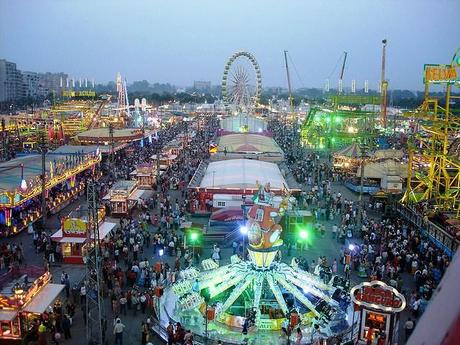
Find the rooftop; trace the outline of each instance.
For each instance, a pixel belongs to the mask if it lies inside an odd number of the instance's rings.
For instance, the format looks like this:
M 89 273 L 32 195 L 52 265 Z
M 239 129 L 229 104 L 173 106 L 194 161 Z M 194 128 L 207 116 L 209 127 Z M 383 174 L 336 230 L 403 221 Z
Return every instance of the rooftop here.
M 277 164 L 273 163 L 256 160 L 242 159 L 234 159 L 222 161 L 212 162 L 208 165 L 199 185 L 200 188 L 224 188 L 247 189 L 253 189 L 257 188 L 256 181 L 260 184 L 270 183 L 272 190 L 281 190 L 287 183 Z
M 227 152 L 240 152 L 244 153 L 248 152 L 273 153 L 282 154 L 282 150 L 275 141 L 271 138 L 263 135 L 253 134 L 229 134 L 220 137 L 218 145 L 219 147 L 219 152 L 222 152 L 226 149 Z

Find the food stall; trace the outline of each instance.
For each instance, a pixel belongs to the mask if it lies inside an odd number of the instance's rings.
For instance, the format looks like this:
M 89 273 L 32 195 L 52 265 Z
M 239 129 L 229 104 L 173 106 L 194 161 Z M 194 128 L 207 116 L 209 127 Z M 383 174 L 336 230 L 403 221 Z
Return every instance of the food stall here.
M 178 156 L 181 151 L 182 151 L 184 147 L 183 142 L 177 139 L 174 139 L 165 146 L 162 150 L 162 154 L 163 154 L 166 156 L 172 156 L 170 155 Z
M 50 272 L 45 272 L 44 268 L 28 266 L 30 267 L 16 267 L 0 276 L 0 343 L 5 344 L 21 343 L 24 338 L 26 337 L 32 323 L 41 316 L 58 297 L 65 286 L 61 284 L 56 284 L 50 283 L 51 277 Z
M 398 335 L 399 313 L 404 310 L 406 303 L 405 297 L 394 288 L 380 281 L 372 281 L 370 282 L 364 282 L 353 287 L 350 292 L 352 302 L 354 303 L 354 317 L 356 312 L 359 314 L 359 318 L 358 345 L 361 341 L 365 344 L 370 339 L 382 339 L 384 345 L 398 343 Z
M 111 213 L 114 216 L 125 216 L 129 214 L 133 207 L 137 204 L 141 197 L 144 191 L 137 188 L 137 181 L 127 180 L 123 180 L 115 183 L 109 191 L 107 195 L 102 199 L 107 202 L 108 202 Z
M 173 164 L 177 157 L 177 155 L 171 154 L 160 153 L 158 157 L 156 154 L 155 154 L 151 156 L 151 160 L 155 163 L 156 167 L 158 165 L 160 172 L 160 174 L 165 171 Z
M 130 174 L 135 176 L 138 186 L 139 189 L 152 189 L 154 184 L 155 184 L 156 178 L 156 168 L 154 164 L 149 163 L 145 163 L 137 166 L 135 170 Z
M 75 217 L 75 215 L 70 214 L 69 216 L 63 219 L 61 229 L 51 236 L 51 239 L 61 246 L 61 251 L 64 263 L 75 264 L 83 264 L 85 255 L 88 251 L 89 247 L 93 245 L 94 239 L 94 235 L 91 231 L 92 223 L 88 221 L 87 217 Z M 104 221 L 105 213 L 104 208 L 100 208 L 98 211 L 99 227 L 99 239 L 102 240 L 108 236 L 117 225 L 114 223 Z

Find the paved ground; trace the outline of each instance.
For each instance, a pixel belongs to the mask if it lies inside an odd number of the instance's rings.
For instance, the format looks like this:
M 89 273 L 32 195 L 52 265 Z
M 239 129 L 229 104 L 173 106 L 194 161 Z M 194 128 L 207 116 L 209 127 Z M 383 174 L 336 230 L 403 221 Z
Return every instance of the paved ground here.
M 319 256 L 326 256 L 331 263 L 335 257 L 339 263 L 340 251 L 343 245 L 332 238 L 331 228 L 333 223 L 339 221 L 337 220 L 325 222 L 327 231 L 324 237 L 318 235 L 311 239 L 308 247 L 300 252 L 294 248 L 290 257 L 285 247 L 282 252 L 283 261 L 287 262 L 291 261 L 292 256 L 301 256 L 306 257 L 309 263 L 313 260 L 317 261 Z M 141 344 L 141 321 L 147 319 L 148 315 L 143 315 L 139 313 L 135 316 L 131 314 L 121 318 L 126 327 L 124 337 L 124 344 Z M 1 239 L 0 243 L 7 241 L 9 242 L 22 243 L 25 250 L 25 261 L 27 265 L 43 266 L 43 258 L 41 254 L 36 254 L 32 242 L 31 236 L 24 231 L 18 235 L 10 239 Z M 51 267 L 55 282 L 59 280 L 61 271 L 64 270 L 70 275 L 72 285 L 81 281 L 85 272 L 84 267 L 80 265 L 60 265 L 56 264 Z M 70 340 L 61 341 L 65 345 L 81 345 L 85 335 L 85 330 L 82 311 L 77 306 L 77 312 L 74 318 L 72 330 L 73 338 Z M 112 333 L 112 321 L 114 317 L 111 311 L 110 306 L 106 300 L 106 309 L 108 321 L 108 335 L 109 343 L 113 344 Z M 336 183 L 333 187 L 335 191 L 340 191 L 345 198 L 356 200 L 357 196 L 341 185 Z M 48 227 L 52 234 L 57 229 L 59 222 L 57 216 L 52 216 L 48 222 Z M 232 250 L 230 247 L 222 247 L 222 264 L 228 263 Z M 85 203 L 84 198 L 68 206 L 62 213 L 70 212 L 73 209 Z M 404 275 L 404 285 L 409 289 L 413 284 L 412 279 L 408 275 Z M 151 263 L 158 261 L 159 257 L 155 257 L 147 252 L 145 253 Z M 362 280 L 353 272 L 351 279 L 353 284 Z M 203 258 L 211 256 L 209 248 L 205 248 Z M 174 258 L 170 257 L 164 257 L 163 259 L 173 265 Z M 151 341 L 155 344 L 161 344 L 161 341 L 155 337 Z M 402 325 L 407 317 L 407 313 L 402 313 Z M 151 231 L 155 231 L 152 226 Z M 66 296 L 61 296 L 64 300 Z M 341 268 L 339 265 L 339 273 Z

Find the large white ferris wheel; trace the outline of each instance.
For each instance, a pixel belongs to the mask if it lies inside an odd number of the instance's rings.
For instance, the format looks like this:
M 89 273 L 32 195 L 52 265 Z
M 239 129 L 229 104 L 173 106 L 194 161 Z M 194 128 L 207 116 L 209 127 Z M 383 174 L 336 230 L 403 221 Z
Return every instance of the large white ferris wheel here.
M 223 100 L 227 110 L 233 110 L 240 113 L 242 112 L 247 113 L 256 107 L 259 102 L 262 86 L 262 81 L 260 68 L 256 59 L 250 52 L 241 51 L 233 54 L 226 63 L 222 80 L 222 92 Z

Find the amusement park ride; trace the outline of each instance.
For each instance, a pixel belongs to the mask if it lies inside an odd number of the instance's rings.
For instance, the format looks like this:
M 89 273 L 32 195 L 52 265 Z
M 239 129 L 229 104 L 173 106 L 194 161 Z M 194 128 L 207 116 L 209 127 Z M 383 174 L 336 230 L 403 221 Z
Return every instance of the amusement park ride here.
M 180 273 L 181 279 L 165 291 L 160 303 L 162 311 L 166 310 L 166 315 L 192 329 L 197 330 L 193 320 L 202 313 L 212 317 L 212 328 L 215 332 L 232 327 L 246 329 L 250 326 L 255 326 L 258 330 L 277 331 L 281 329 L 283 323 L 286 319 L 295 326 L 319 328 L 323 334 L 333 335 L 343 332 L 348 326 L 346 319 L 347 310 L 350 305 L 347 293 L 336 284 L 337 280 L 331 277 L 331 273 L 324 272 L 324 278 L 322 279 L 299 268 L 296 259 L 290 265 L 283 263 L 277 259 L 283 244 L 281 237 L 282 227 L 278 224 L 288 207 L 289 194 L 286 194 L 279 208 L 273 206 L 273 194 L 270 190 L 270 185 L 261 186 L 253 198 L 254 205 L 250 209 L 247 215 L 248 221 L 240 230 L 248 235 L 248 244 L 247 248 L 248 260 L 240 259 L 236 254 L 231 259 L 231 264 L 219 267 L 213 260 L 203 260 L 201 271 L 191 267 Z
M 259 104 L 262 88 L 262 80 L 260 68 L 258 62 L 250 52 L 240 51 L 235 53 L 230 57 L 225 66 L 221 85 L 222 89 L 222 96 L 226 111 L 233 115 L 238 115 L 240 118 L 240 127 L 242 131 L 248 131 L 248 115 L 254 112 Z
M 388 83 L 385 78 L 385 70 L 386 48 L 387 41 L 385 38 L 382 42 L 382 57 L 380 89 L 380 96 L 376 96 L 368 95 L 368 84 L 366 80 L 364 90 L 365 95 L 356 95 L 356 84 L 354 80 L 352 82 L 351 94 L 344 94 L 343 85 L 343 79 L 348 53 L 344 51 L 342 67 L 340 73 L 337 94 L 328 98 L 327 103 L 323 106 L 313 106 L 308 113 L 306 118 L 301 127 L 301 138 L 304 145 L 319 149 L 341 147 L 356 142 L 360 144 L 368 144 L 373 142 L 378 135 L 383 135 L 387 127 L 387 91 Z M 329 80 L 325 89 L 329 90 Z
M 460 80 L 458 74 L 460 66 L 460 49 L 458 49 L 449 65 L 424 65 L 425 102 L 413 112 L 404 114 L 414 123 L 413 132 L 414 138 L 409 141 L 409 164 L 407 188 L 402 201 L 407 204 L 424 201 L 431 205 L 430 209 L 450 213 L 456 217 L 460 217 L 460 158 L 459 151 L 460 115 L 457 103 L 460 98 L 459 93 L 453 93 L 460 88 Z M 441 87 L 442 95 L 432 93 L 435 86 Z

